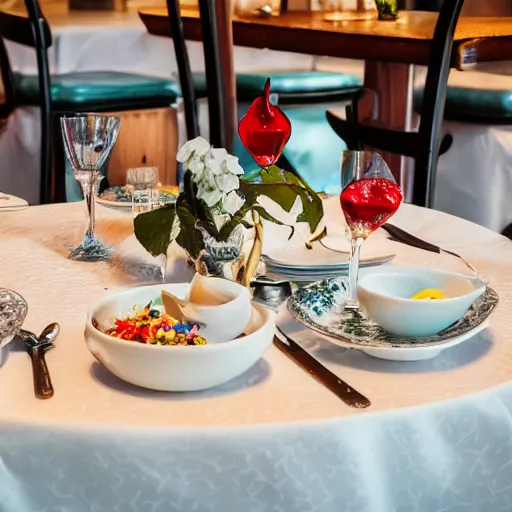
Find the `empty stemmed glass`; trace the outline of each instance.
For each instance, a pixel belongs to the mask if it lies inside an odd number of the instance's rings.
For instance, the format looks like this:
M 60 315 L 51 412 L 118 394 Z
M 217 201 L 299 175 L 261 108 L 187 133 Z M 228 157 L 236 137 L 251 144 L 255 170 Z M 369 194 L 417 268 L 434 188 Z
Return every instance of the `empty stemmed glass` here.
M 127 182 L 134 187 L 132 194 L 132 213 L 134 220 L 140 214 L 166 207 L 168 207 L 176 202 L 175 196 L 164 196 L 157 187 L 158 169 L 153 167 L 147 167 L 145 168 L 136 168 L 127 170 Z M 157 265 L 157 273 L 151 277 L 149 281 L 165 282 L 166 278 L 167 260 L 167 254 L 162 254 L 153 258 Z
M 349 287 L 344 309 L 359 309 L 359 303 L 357 297 L 357 284 L 359 265 L 360 250 L 363 243 L 374 231 L 388 220 L 398 209 L 403 199 L 402 193 L 385 161 L 378 154 L 368 151 L 348 151 L 342 151 L 341 158 L 341 179 L 342 191 L 340 195 L 340 202 L 347 224 L 347 233 L 350 237 L 351 243 L 349 270 Z
M 109 156 L 118 135 L 120 122 L 119 117 L 99 115 L 79 115 L 79 116 L 61 118 L 61 125 L 66 153 L 74 169 L 75 177 L 82 187 L 87 213 L 87 228 L 81 244 L 70 251 L 69 259 L 81 261 L 108 261 L 112 255 L 110 249 L 94 237 L 95 213 L 95 197 L 98 191 L 99 184 L 104 177 L 101 170 Z

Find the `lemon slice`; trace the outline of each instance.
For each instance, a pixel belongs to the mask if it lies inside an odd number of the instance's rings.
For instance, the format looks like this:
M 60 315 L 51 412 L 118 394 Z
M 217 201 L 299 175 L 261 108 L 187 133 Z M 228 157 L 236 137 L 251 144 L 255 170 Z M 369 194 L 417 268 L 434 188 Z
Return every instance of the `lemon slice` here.
M 424 289 L 411 297 L 412 300 L 423 300 L 427 299 L 432 300 L 446 299 L 447 297 L 442 290 L 436 289 Z

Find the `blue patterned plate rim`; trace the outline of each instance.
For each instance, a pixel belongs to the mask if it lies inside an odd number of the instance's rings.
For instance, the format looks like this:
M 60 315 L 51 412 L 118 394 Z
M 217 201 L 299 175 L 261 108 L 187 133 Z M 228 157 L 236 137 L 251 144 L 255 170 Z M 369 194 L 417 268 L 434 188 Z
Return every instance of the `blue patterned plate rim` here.
M 296 320 L 305 326 L 324 335 L 334 338 L 345 344 L 351 344 L 361 348 L 408 348 L 431 347 L 446 344 L 453 340 L 474 330 L 487 320 L 499 301 L 498 295 L 494 289 L 487 287 L 486 291 L 471 307 L 462 319 L 435 335 L 414 339 L 399 337 L 389 333 L 364 316 L 364 312 L 353 312 L 348 318 L 341 320 L 340 306 L 348 286 L 348 276 L 340 276 L 312 283 L 296 291 L 287 301 L 288 310 Z

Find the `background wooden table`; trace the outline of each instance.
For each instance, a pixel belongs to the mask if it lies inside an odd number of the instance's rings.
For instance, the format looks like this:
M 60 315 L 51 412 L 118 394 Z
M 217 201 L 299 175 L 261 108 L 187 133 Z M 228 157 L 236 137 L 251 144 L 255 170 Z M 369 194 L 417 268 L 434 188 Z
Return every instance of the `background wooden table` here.
M 368 21 L 359 21 L 335 23 L 324 21 L 322 12 L 287 12 L 279 16 L 267 18 L 247 17 L 234 17 L 232 24 L 232 43 L 236 45 L 326 56 L 365 60 L 365 71 L 364 86 L 377 92 L 379 103 L 378 119 L 370 120 L 371 104 L 362 105 L 362 120 L 397 130 L 411 130 L 412 76 L 412 65 L 428 65 L 431 44 L 438 13 L 403 11 L 396 22 Z M 512 17 L 461 17 L 454 38 L 452 66 L 461 69 L 471 68 L 478 62 L 506 60 L 512 55 Z M 139 13 L 149 32 L 156 35 L 171 37 L 166 8 L 140 8 Z M 197 9 L 181 9 L 186 39 L 201 40 L 201 31 Z M 400 175 L 401 157 L 386 155 L 395 176 Z M 232 63 L 228 56 L 224 69 L 234 74 Z M 230 108 L 235 111 L 236 105 Z

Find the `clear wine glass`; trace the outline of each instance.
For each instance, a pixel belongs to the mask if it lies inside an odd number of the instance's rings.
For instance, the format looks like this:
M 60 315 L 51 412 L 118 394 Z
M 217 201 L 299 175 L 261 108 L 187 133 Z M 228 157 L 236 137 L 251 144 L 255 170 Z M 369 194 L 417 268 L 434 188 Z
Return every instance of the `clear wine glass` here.
M 389 219 L 398 209 L 403 199 L 402 193 L 385 161 L 376 153 L 369 151 L 346 151 L 341 152 L 341 181 L 342 191 L 340 195 L 341 206 L 347 225 L 347 233 L 351 241 L 351 246 L 349 268 L 349 287 L 344 309 L 359 309 L 357 294 L 357 283 L 359 268 L 359 261 L 361 246 L 368 236 Z
M 74 169 L 75 177 L 82 187 L 87 213 L 87 228 L 81 244 L 70 251 L 69 258 L 78 261 L 108 261 L 111 257 L 111 250 L 100 241 L 96 239 L 94 234 L 95 216 L 95 197 L 98 193 L 99 185 L 104 176 L 101 170 L 110 154 L 118 135 L 120 123 L 119 117 L 100 115 L 87 114 L 74 117 L 67 117 L 61 118 L 61 126 L 66 153 Z

